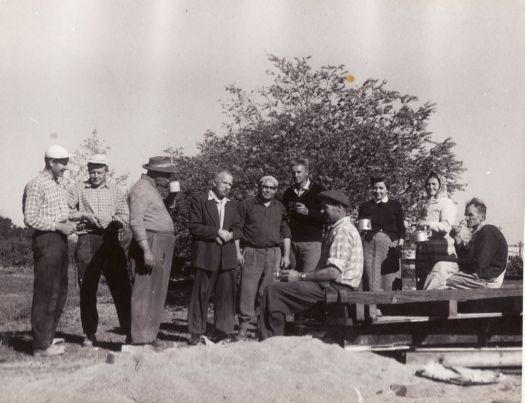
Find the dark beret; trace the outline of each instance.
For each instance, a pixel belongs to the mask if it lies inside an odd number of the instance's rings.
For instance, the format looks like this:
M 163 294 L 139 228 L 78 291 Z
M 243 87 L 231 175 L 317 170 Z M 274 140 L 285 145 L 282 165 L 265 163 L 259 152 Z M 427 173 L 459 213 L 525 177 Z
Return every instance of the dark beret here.
M 328 190 L 322 192 L 318 194 L 318 198 L 321 200 L 328 200 L 344 206 L 345 207 L 349 207 L 350 203 L 348 198 L 344 192 L 340 190 Z

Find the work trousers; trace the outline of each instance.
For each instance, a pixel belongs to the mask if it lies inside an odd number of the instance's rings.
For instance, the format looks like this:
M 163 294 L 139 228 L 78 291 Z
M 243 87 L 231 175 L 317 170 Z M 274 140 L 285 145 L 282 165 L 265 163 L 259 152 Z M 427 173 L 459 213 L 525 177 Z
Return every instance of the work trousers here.
M 68 246 L 66 236 L 55 232 L 46 232 L 36 231 L 33 236 L 32 243 L 34 258 L 34 275 L 33 296 L 31 314 L 31 321 L 33 340 L 34 350 L 43 350 L 50 346 L 54 338 L 58 323 L 66 302 L 68 287 Z
M 118 240 L 118 233 L 114 232 L 101 234 L 91 233 L 80 235 L 76 247 L 75 255 L 78 272 L 78 281 L 80 288 L 80 309 L 83 332 L 87 335 L 94 335 L 97 330 L 99 318 L 96 304 L 98 286 L 101 275 L 104 275 L 114 301 L 120 326 L 122 332 L 129 336 L 130 320 L 131 286 L 127 268 L 126 256 Z
M 212 294 L 214 294 L 214 322 L 216 330 L 225 334 L 232 334 L 234 330 L 235 320 L 236 280 L 236 270 L 232 269 L 224 271 L 221 267 L 216 271 L 209 271 L 200 269 L 196 269 L 195 277 L 192 292 L 190 306 L 188 314 L 188 328 L 190 333 L 195 334 L 204 334 L 206 331 L 208 307 Z
M 321 242 L 317 242 L 313 241 L 309 242 L 303 242 L 291 241 L 292 252 L 290 257 L 291 259 L 291 268 L 304 273 L 311 272 L 315 271 L 319 262 L 321 254 Z
M 133 282 L 131 301 L 131 343 L 136 344 L 150 344 L 156 340 L 160 326 L 168 288 L 171 266 L 175 243 L 175 238 L 173 234 L 155 233 L 148 231 L 147 235 L 150 248 L 155 258 L 155 266 L 151 269 L 144 266 L 143 251 L 134 239 L 131 244 L 129 251 Z
M 274 279 L 274 273 L 278 273 L 281 256 L 281 249 L 278 247 L 260 248 L 246 247 L 243 252 L 244 256 L 244 264 L 241 270 L 240 298 L 239 307 L 239 323 L 240 327 L 247 326 L 250 320 L 254 319 L 256 314 L 256 310 L 260 304 L 264 291 L 268 285 L 273 283 Z
M 493 279 L 484 279 L 479 277 L 474 273 L 468 273 L 460 270 L 459 265 L 455 262 L 449 262 L 443 261 L 435 264 L 432 270 L 427 277 L 425 283 L 425 289 L 429 290 L 436 289 L 464 289 L 487 288 L 500 288 L 503 281 L 505 272 Z
M 370 240 L 364 239 L 362 244 L 364 257 L 363 288 L 366 291 L 389 291 L 401 289 L 401 273 L 399 269 L 399 262 L 396 253 L 396 249 L 391 246 L 392 242 L 389 236 L 382 232 L 377 232 Z
M 267 287 L 263 296 L 261 307 L 261 312 L 258 325 L 259 339 L 263 340 L 269 337 L 284 335 L 285 318 L 288 314 L 304 312 L 310 309 L 318 303 L 326 301 L 326 288 L 330 283 L 322 283 L 310 281 L 297 281 L 293 282 L 285 282 L 275 283 Z

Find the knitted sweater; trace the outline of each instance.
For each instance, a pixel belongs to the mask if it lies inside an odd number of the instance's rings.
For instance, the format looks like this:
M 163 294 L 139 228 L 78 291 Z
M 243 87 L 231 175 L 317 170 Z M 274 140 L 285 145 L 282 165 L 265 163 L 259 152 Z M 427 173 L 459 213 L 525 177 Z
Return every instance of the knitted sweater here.
M 371 235 L 381 231 L 385 232 L 389 236 L 392 241 L 394 241 L 400 238 L 405 238 L 406 232 L 404 221 L 404 216 L 401 205 L 398 201 L 389 198 L 385 204 L 384 202 L 376 203 L 373 199 L 362 204 L 359 208 L 359 219 L 364 218 L 369 218 L 372 223 L 372 228 Z
M 467 246 L 463 245 L 456 245 L 456 250 L 458 254 L 458 263 L 461 269 L 467 272 L 476 273 L 480 278 L 489 280 L 498 277 L 506 268 L 508 253 L 508 245 L 503 235 L 498 228 L 493 225 L 486 224 L 474 232 L 472 239 Z
M 288 188 L 283 195 L 283 202 L 288 214 L 292 236 L 292 241 L 303 242 L 322 242 L 322 236 L 324 220 L 319 211 L 320 205 L 317 195 L 321 192 L 325 190 L 323 186 L 317 183 L 312 182 L 311 187 L 299 197 L 294 191 L 293 187 Z M 308 215 L 302 215 L 290 210 L 289 205 L 290 202 L 303 203 L 308 210 Z

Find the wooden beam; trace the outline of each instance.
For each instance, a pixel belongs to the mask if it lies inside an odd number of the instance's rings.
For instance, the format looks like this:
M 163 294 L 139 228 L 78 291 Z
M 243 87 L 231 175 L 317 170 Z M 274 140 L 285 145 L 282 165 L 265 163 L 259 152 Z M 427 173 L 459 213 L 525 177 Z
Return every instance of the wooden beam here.
M 401 304 L 423 302 L 456 300 L 457 301 L 468 301 L 488 299 L 496 299 L 516 297 L 523 297 L 523 287 L 518 288 L 482 289 L 458 290 L 412 290 L 385 292 L 383 291 L 354 291 L 346 292 L 341 294 L 341 302 L 353 304 L 358 303 L 367 305 L 372 304 Z
M 429 362 L 437 362 L 447 366 L 457 366 L 482 368 L 483 367 L 521 367 L 522 363 L 522 348 L 485 348 L 477 349 L 473 348 L 457 349 L 438 349 L 426 348 L 424 349 L 417 349 L 406 353 L 406 364 L 425 364 Z

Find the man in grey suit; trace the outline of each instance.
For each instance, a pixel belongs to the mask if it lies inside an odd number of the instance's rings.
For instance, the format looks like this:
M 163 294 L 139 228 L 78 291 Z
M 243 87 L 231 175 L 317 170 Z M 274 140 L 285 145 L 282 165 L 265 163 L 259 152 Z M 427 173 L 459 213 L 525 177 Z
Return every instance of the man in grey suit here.
M 195 277 L 188 316 L 188 328 L 191 335 L 189 345 L 197 345 L 206 330 L 208 306 L 212 293 L 214 293 L 215 305 L 215 328 L 221 339 L 234 340 L 236 284 L 236 269 L 238 264 L 235 241 L 240 238 L 240 219 L 237 203 L 227 197 L 232 187 L 233 179 L 232 175 L 226 171 L 220 171 L 214 177 L 212 183 L 212 189 L 207 192 L 194 195 L 191 200 L 190 209 L 189 226 L 190 232 L 193 237 L 192 252 L 192 265 L 195 269 Z

